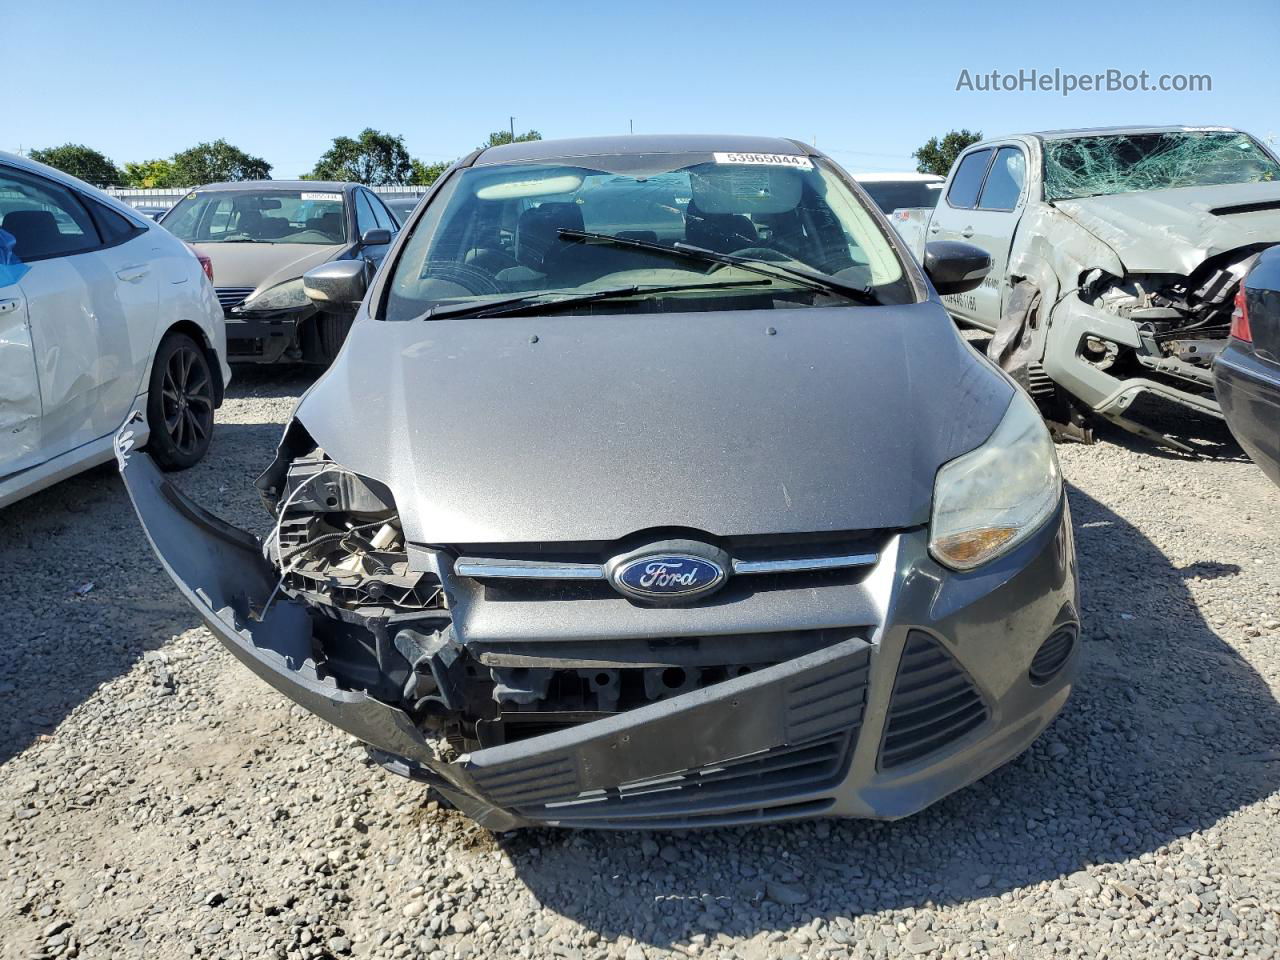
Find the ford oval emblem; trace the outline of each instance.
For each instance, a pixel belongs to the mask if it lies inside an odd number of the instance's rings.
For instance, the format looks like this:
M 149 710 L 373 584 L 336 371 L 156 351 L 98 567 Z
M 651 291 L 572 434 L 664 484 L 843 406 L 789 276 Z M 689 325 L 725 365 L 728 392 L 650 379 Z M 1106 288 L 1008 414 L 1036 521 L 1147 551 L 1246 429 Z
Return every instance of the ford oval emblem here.
M 686 554 L 663 553 L 644 555 L 623 562 L 612 571 L 611 579 L 616 589 L 625 594 L 636 598 L 650 600 L 668 600 L 687 599 L 708 593 L 720 587 L 726 578 L 724 567 L 709 559 Z

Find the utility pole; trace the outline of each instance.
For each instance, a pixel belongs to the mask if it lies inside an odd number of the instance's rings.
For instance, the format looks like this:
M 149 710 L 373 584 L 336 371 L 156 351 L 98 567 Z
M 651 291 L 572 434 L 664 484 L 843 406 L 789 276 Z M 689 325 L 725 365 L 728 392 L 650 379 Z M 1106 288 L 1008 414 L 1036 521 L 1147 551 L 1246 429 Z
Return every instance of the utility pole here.
M 513 143 L 515 139 L 514 128 L 514 116 L 509 116 L 510 126 L 510 133 Z
M 634 121 L 629 119 L 629 129 L 631 134 L 634 135 Z

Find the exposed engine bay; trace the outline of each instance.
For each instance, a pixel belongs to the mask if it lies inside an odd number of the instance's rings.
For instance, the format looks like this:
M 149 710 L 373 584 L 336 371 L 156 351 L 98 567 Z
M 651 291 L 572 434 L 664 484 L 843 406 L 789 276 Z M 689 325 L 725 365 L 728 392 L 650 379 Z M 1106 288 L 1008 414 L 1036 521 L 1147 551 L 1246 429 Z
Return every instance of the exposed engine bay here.
M 317 447 L 288 462 L 283 454 L 258 482 L 267 504 L 278 520 L 263 549 L 281 578 L 266 607 L 287 598 L 303 602 L 311 619 L 315 662 L 342 687 L 361 691 L 406 711 L 435 742 L 438 759 L 446 762 L 472 749 L 512 742 L 613 715 L 751 673 L 836 642 L 836 631 L 746 636 L 650 639 L 643 642 L 565 642 L 538 644 L 460 644 L 454 633 L 447 573 L 439 568 L 448 553 L 407 547 L 389 490 L 336 464 Z M 300 430 L 289 438 L 309 445 Z
M 1079 346 L 1081 356 L 1100 370 L 1113 371 L 1113 376 L 1164 376 L 1181 389 L 1212 391 L 1211 362 L 1227 341 L 1235 292 L 1257 253 L 1256 249 L 1236 250 L 1210 259 L 1188 277 L 1166 274 L 1132 274 L 1118 278 L 1096 268 L 1082 279 L 1079 298 L 1104 312 L 1134 323 L 1141 345 L 1132 348 L 1100 336 L 1087 336 Z

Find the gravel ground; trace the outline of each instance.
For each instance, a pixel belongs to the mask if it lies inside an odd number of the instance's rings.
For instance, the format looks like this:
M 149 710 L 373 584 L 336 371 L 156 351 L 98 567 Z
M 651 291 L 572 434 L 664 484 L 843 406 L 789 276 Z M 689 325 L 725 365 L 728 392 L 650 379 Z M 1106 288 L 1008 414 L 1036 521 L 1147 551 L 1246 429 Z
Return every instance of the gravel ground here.
M 0 632 L 0 953 L 3 957 L 214 958 L 469 957 L 646 958 L 687 955 L 744 958 L 1280 956 L 1280 522 L 1280 494 L 1241 454 L 1221 425 L 1157 409 L 1158 423 L 1206 451 L 1200 460 L 1164 453 L 1113 429 L 1095 447 L 1062 446 L 1083 570 L 1087 666 L 1067 711 L 1024 757 L 918 816 L 899 823 L 832 821 L 693 834 L 607 835 L 534 830 L 496 837 L 431 802 L 422 789 L 367 764 L 361 747 L 276 694 L 221 650 L 158 568 L 112 468 L 97 469 L 0 512 L 0 582 L 8 586 Z M 251 486 L 306 379 L 298 373 L 241 371 L 207 460 L 180 478 L 182 486 L 228 520 L 264 533 L 269 525 Z

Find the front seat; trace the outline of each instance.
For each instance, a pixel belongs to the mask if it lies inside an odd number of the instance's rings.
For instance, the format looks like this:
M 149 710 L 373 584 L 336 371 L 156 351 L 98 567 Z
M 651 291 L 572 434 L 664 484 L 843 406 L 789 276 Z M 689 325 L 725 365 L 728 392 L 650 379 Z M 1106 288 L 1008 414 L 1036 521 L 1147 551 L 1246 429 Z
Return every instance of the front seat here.
M 728 253 L 759 245 L 758 233 L 749 217 L 739 214 L 717 214 L 703 213 L 692 200 L 686 209 L 685 222 L 686 240 L 689 244 L 722 253 Z
M 33 256 L 40 256 L 61 251 L 66 246 L 66 239 L 58 229 L 57 222 L 52 213 L 42 210 L 18 210 L 7 213 L 0 222 L 0 227 L 15 237 L 14 254 L 20 259 L 27 259 Z
M 562 229 L 583 230 L 584 223 L 581 207 L 574 202 L 546 202 L 523 212 L 518 220 L 515 238 L 514 253 L 517 265 L 500 271 L 496 278 L 505 285 L 513 285 L 512 289 L 520 289 L 531 281 L 544 279 L 549 272 L 549 264 L 561 248 L 572 247 L 559 238 L 558 231 Z

